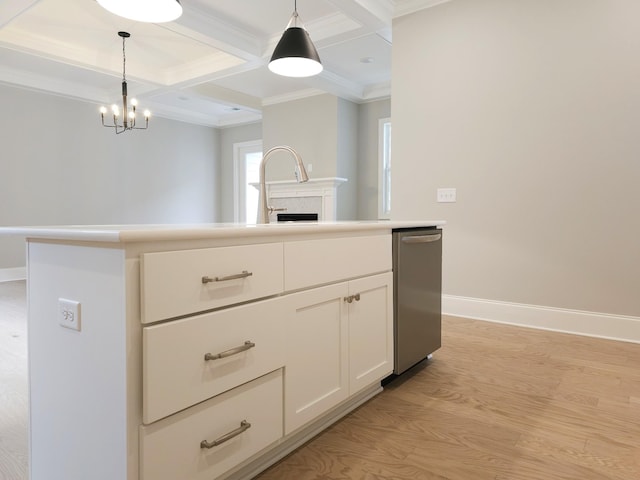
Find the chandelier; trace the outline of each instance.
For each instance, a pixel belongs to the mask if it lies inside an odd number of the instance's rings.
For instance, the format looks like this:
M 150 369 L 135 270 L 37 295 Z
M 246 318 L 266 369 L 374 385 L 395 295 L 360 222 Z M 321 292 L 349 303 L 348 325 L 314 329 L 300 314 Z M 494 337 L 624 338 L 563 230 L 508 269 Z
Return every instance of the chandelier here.
M 121 31 L 117 34 L 122 38 L 123 46 L 123 69 L 122 92 L 122 113 L 119 106 L 115 104 L 111 107 L 113 124 L 105 124 L 105 114 L 107 114 L 107 108 L 103 106 L 100 109 L 101 118 L 103 127 L 114 128 L 115 133 L 119 134 L 128 130 L 141 129 L 147 129 L 149 121 L 150 114 L 149 110 L 145 110 L 143 114 L 145 121 L 144 127 L 136 126 L 136 112 L 137 100 L 132 98 L 130 101 L 131 108 L 129 109 L 127 94 L 126 69 L 125 39 L 131 37 L 128 32 Z

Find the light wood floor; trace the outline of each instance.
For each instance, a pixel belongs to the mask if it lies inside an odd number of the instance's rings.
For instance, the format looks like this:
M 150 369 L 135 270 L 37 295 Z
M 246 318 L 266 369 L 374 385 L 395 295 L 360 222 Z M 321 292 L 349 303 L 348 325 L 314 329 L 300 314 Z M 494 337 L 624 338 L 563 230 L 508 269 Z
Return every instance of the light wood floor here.
M 423 364 L 386 386 L 385 391 L 257 478 L 261 480 L 359 479 L 410 480 L 434 479 L 445 480 L 640 480 L 640 345 L 533 330 L 450 317 L 443 318 L 443 347 L 428 364 Z M 26 480 L 27 448 L 26 324 L 24 282 L 0 283 L 0 480 Z
M 25 281 L 0 283 L 0 480 L 27 480 L 27 453 L 28 449 L 27 430 L 27 411 L 28 399 L 27 376 L 27 342 Z
M 355 479 L 544 480 L 640 480 L 640 345 L 546 332 L 456 318 L 444 317 L 443 349 L 435 353 L 432 361 L 387 385 L 385 391 L 260 476 L 260 480 Z

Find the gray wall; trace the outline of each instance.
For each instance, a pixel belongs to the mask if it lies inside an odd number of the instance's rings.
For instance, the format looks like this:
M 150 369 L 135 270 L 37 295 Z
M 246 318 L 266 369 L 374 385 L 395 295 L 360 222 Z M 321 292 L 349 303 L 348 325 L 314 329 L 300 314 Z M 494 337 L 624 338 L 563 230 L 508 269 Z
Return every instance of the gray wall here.
M 640 126 L 640 39 L 636 20 L 640 17 L 640 3 L 626 0 L 589 1 L 579 0 L 456 0 L 394 20 L 392 108 L 393 144 L 392 216 L 396 219 L 420 218 L 447 219 L 444 264 L 444 289 L 446 294 L 554 307 L 636 316 L 640 315 L 638 288 L 640 284 L 640 216 L 637 209 L 640 204 L 640 144 L 637 137 Z M 457 187 L 458 201 L 452 205 L 435 203 L 437 187 Z
M 219 217 L 221 222 L 234 222 L 234 167 L 233 150 L 234 144 L 262 139 L 262 122 L 232 127 L 226 127 L 220 130 L 220 166 L 221 172 L 220 198 L 221 212 Z
M 338 133 L 337 138 L 336 176 L 349 179 L 337 189 L 337 220 L 353 220 L 357 218 L 357 186 L 358 143 L 357 139 L 358 129 L 358 105 L 347 100 L 338 99 L 337 124 Z
M 288 145 L 295 149 L 302 157 L 305 165 L 312 164 L 313 170 L 309 175 L 314 178 L 333 177 L 337 176 L 336 164 L 338 131 L 337 127 L 338 109 L 338 98 L 328 94 L 323 94 L 297 100 L 265 106 L 263 110 L 263 147 L 264 151 L 278 145 Z M 279 153 L 270 158 L 267 170 L 267 180 L 293 180 L 295 167 L 293 162 L 286 153 Z
M 217 220 L 218 198 L 218 130 L 152 117 L 149 130 L 116 135 L 100 125 L 97 105 L 6 86 L 0 85 L 0 102 L 5 113 L 0 118 L 0 130 L 2 134 L 2 157 L 0 163 L 0 226 L 23 225 L 213 222 Z M 0 237 L 0 269 L 25 266 L 24 239 Z
M 313 164 L 310 178 L 343 177 L 348 178 L 348 183 L 339 187 L 337 195 L 337 218 L 341 220 L 356 219 L 356 192 L 357 184 L 355 168 L 357 161 L 357 105 L 328 93 L 293 101 L 266 106 L 263 110 L 263 147 L 265 151 L 277 145 L 289 145 L 298 151 L 306 165 Z M 267 180 L 294 180 L 294 165 L 291 159 L 282 159 L 287 154 L 278 154 L 268 161 Z
M 378 151 L 379 119 L 390 117 L 391 101 L 387 99 L 359 105 L 358 114 L 358 155 L 357 178 L 357 218 L 363 220 L 378 219 Z
M 386 99 L 359 105 L 330 95 L 321 95 L 299 100 L 272 105 L 265 107 L 263 123 L 259 123 L 235 127 L 227 127 L 220 130 L 221 162 L 221 221 L 233 222 L 233 144 L 243 142 L 262 139 L 264 133 L 263 149 L 267 149 L 280 144 L 290 145 L 300 152 L 306 165 L 313 164 L 312 178 L 331 177 L 335 176 L 349 178 L 348 182 L 338 188 L 339 219 L 377 219 L 378 171 L 378 120 L 390 116 L 390 100 Z M 293 180 L 293 163 L 283 154 L 270 160 L 267 175 L 270 180 Z M 329 147 L 334 140 L 336 151 Z

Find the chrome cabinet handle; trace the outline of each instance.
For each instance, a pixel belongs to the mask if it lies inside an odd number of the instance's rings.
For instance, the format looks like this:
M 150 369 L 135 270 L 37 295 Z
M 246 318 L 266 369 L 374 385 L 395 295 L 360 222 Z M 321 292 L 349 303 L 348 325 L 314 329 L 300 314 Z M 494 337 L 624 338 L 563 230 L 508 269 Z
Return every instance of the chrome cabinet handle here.
M 441 239 L 442 235 L 440 234 L 433 234 L 431 235 L 407 236 L 402 238 L 402 242 L 409 244 L 422 243 L 426 243 L 435 242 Z
M 243 420 L 238 428 L 226 434 L 225 434 L 211 442 L 209 442 L 206 440 L 201 441 L 200 446 L 201 449 L 210 449 L 221 444 L 226 442 L 231 439 L 239 435 L 250 428 L 251 424 L 245 420 Z
M 344 301 L 348 302 L 346 303 L 351 303 L 355 300 L 356 301 L 360 301 L 360 293 L 357 293 L 357 294 L 346 297 L 344 297 Z
M 245 341 L 243 345 L 215 354 L 210 353 L 206 353 L 204 357 L 205 361 L 215 360 L 224 358 L 243 352 L 252 348 L 256 346 L 253 342 L 249 341 Z
M 212 278 L 208 276 L 202 276 L 202 283 L 205 284 L 212 282 L 222 282 L 232 280 L 245 278 L 253 275 L 253 273 L 245 270 L 241 273 L 222 277 L 214 277 Z

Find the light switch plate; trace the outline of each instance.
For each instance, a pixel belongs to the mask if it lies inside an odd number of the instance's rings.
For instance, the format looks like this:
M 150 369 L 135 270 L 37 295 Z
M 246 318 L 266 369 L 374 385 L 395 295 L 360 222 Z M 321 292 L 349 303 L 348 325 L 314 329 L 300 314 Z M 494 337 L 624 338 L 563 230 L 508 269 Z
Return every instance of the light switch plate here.
M 58 298 L 58 314 L 59 324 L 63 327 L 79 331 L 81 330 L 81 325 L 80 302 L 62 298 Z

